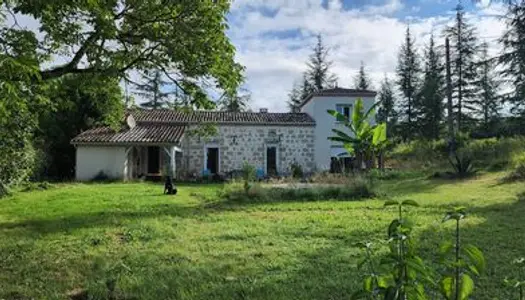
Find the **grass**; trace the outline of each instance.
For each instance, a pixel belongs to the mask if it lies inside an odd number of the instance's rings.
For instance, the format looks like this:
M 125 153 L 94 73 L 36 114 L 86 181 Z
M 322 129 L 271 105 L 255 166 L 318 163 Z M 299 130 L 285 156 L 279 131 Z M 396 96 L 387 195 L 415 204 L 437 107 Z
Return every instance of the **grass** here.
M 394 215 L 394 209 L 383 209 L 383 200 L 250 203 L 221 202 L 213 199 L 220 187 L 216 185 L 192 185 L 178 186 L 178 196 L 162 196 L 162 186 L 142 183 L 115 184 L 73 184 L 57 186 L 50 190 L 19 193 L 0 200 L 0 299 L 67 299 L 69 294 L 85 291 L 97 299 L 106 297 L 107 281 L 116 280 L 118 297 L 129 299 L 348 299 L 360 283 L 360 275 L 355 265 L 362 256 L 361 250 L 354 246 L 355 242 L 384 239 L 387 225 Z M 516 271 L 511 264 L 512 259 L 525 255 L 525 202 L 523 198 L 525 187 L 523 183 L 500 184 L 504 173 L 491 173 L 464 181 L 428 180 L 423 177 L 382 181 L 381 190 L 396 199 L 415 199 L 423 206 L 409 212 L 418 225 L 417 235 L 423 240 L 422 247 L 428 259 L 432 259 L 439 239 L 449 237 L 451 228 L 440 226 L 440 220 L 448 207 L 460 205 L 468 206 L 470 214 L 463 224 L 465 241 L 475 243 L 483 250 L 488 261 L 488 269 L 478 282 L 475 299 L 511 299 L 509 292 L 502 283 L 505 276 L 512 276 Z

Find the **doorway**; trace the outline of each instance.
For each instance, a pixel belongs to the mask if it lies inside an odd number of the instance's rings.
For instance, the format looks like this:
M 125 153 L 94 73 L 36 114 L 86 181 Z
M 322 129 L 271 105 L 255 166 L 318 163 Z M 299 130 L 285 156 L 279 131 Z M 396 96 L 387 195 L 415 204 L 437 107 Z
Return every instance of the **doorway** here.
M 266 170 L 268 175 L 271 176 L 277 175 L 277 147 L 275 146 L 268 146 L 266 150 Z
M 157 146 L 151 146 L 147 148 L 148 165 L 147 170 L 148 170 L 148 174 L 159 174 L 160 172 L 160 148 Z
M 206 167 L 210 174 L 217 174 L 219 171 L 219 148 L 215 147 L 208 147 L 206 151 L 206 159 L 207 157 Z

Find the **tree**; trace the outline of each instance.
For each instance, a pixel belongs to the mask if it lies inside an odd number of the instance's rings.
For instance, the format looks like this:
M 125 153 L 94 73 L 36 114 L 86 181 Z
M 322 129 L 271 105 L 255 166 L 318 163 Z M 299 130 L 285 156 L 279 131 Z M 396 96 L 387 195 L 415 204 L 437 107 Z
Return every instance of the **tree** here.
M 57 179 L 70 179 L 74 177 L 75 163 L 75 148 L 70 144 L 70 140 L 83 131 L 95 126 L 109 126 L 116 129 L 120 129 L 124 108 L 123 97 L 118 78 L 103 76 L 92 76 L 88 74 L 81 74 L 77 75 L 69 75 L 50 81 L 46 90 L 47 96 L 51 104 L 41 111 L 39 115 L 39 129 L 36 134 L 36 143 L 44 153 L 45 159 L 41 177 Z
M 392 136 L 394 127 L 397 122 L 398 115 L 395 109 L 395 100 L 393 88 L 391 81 L 385 76 L 385 77 L 381 84 L 380 90 L 378 94 L 379 98 L 379 106 L 378 111 L 376 115 L 376 121 L 379 123 L 386 123 L 388 131 L 388 136 Z
M 306 73 L 303 75 L 303 79 L 299 83 L 295 81 L 294 85 L 288 95 L 289 99 L 287 103 L 289 108 L 291 112 L 300 112 L 300 107 L 306 97 L 310 95 L 314 91 L 313 87 L 308 80 Z
M 247 110 L 248 104 L 251 100 L 251 94 L 246 91 L 241 92 L 234 95 L 225 95 L 225 97 L 219 102 L 219 106 L 221 110 L 225 111 L 234 112 L 242 112 Z
M 0 53 L 14 57 L 18 63 L 37 70 L 36 76 L 44 80 L 58 78 L 68 74 L 106 74 L 123 77 L 131 70 L 142 71 L 157 68 L 168 74 L 170 79 L 188 94 L 192 95 L 192 101 L 199 107 L 205 107 L 211 104 L 198 80 L 211 78 L 215 80 L 219 88 L 233 93 L 242 80 L 242 67 L 234 61 L 235 49 L 226 34 L 227 26 L 226 17 L 231 2 L 226 0 L 204 1 L 185 0 L 175 1 L 136 0 L 90 1 L 13 0 L 1 3 L 1 18 L 8 14 L 15 17 L 15 26 L 2 22 L 0 33 Z M 40 26 L 33 30 L 17 26 L 16 16 L 21 16 L 35 19 Z M 66 63 L 52 63 L 51 58 L 57 56 L 68 58 Z
M 415 42 L 410 32 L 410 28 L 407 26 L 404 44 L 401 47 L 398 59 L 397 74 L 397 82 L 403 95 L 402 101 L 400 101 L 400 115 L 407 124 L 404 137 L 406 138 L 413 133 L 414 127 L 414 121 L 416 120 L 417 114 L 415 107 L 415 98 L 419 83 L 420 69 L 419 62 L 419 58 L 415 48 Z
M 164 108 L 169 105 L 169 97 L 171 93 L 166 91 L 169 84 L 170 83 L 163 79 L 163 73 L 159 70 L 155 70 L 152 72 L 147 71 L 142 74 L 143 83 L 136 85 L 137 90 L 135 93 L 148 101 L 139 104 L 144 108 L 155 109 Z
M 476 71 L 478 75 L 477 80 L 473 83 L 476 91 L 476 99 L 473 103 L 475 104 L 474 109 L 477 115 L 481 117 L 482 125 L 483 130 L 487 133 L 491 131 L 491 125 L 497 121 L 500 113 L 501 105 L 501 98 L 499 94 L 501 89 L 501 82 L 497 79 L 495 59 L 490 58 L 488 52 L 488 45 L 486 42 L 481 44 L 481 55 L 477 65 Z
M 33 78 L 38 77 L 38 69 L 27 66 L 8 56 L 0 54 L 0 67 L 2 71 L 0 75 L 0 191 L 0 197 L 8 193 L 11 187 L 27 179 L 32 173 L 35 167 L 36 154 L 32 142 L 32 137 L 36 124 L 35 118 L 39 104 L 46 105 L 46 99 L 38 94 L 33 93 L 31 89 Z
M 329 114 L 335 117 L 337 121 L 342 123 L 345 128 L 351 133 L 351 135 L 339 129 L 331 129 L 335 136 L 329 137 L 328 140 L 336 142 L 342 142 L 349 155 L 356 157 L 357 167 L 360 169 L 364 163 L 367 169 L 371 167 L 374 159 L 374 156 L 381 153 L 386 145 L 387 141 L 386 130 L 387 132 L 386 123 L 382 123 L 374 125 L 371 124 L 371 118 L 375 111 L 375 105 L 365 112 L 362 99 L 358 98 L 356 102 L 350 119 L 336 110 L 327 110 Z
M 505 68 L 502 73 L 504 78 L 512 84 L 512 90 L 506 97 L 511 107 L 511 112 L 518 116 L 525 116 L 525 4 L 517 4 L 515 5 L 510 5 L 506 18 L 507 28 L 500 40 L 503 46 L 503 54 L 499 57 L 499 61 Z
M 443 99 L 445 98 L 444 91 L 445 84 L 443 75 L 444 67 L 442 60 L 440 59 L 441 55 L 436 48 L 433 35 L 431 35 L 429 43 L 425 52 L 425 63 L 423 81 L 421 88 L 418 93 L 418 99 L 417 103 L 419 114 L 418 123 L 420 131 L 422 137 L 433 139 L 439 139 L 440 125 L 443 117 L 444 109 Z
M 358 73 L 354 79 L 354 83 L 355 89 L 362 90 L 366 90 L 370 89 L 371 85 L 371 82 L 368 76 L 365 71 L 364 61 L 361 61 L 361 63 L 360 68 Z
M 462 129 L 462 121 L 465 116 L 468 117 L 472 110 L 472 105 L 475 100 L 475 92 L 473 84 L 476 78 L 475 58 L 478 50 L 478 43 L 475 28 L 465 20 L 465 11 L 459 3 L 456 9 L 456 20 L 455 25 L 445 28 L 445 35 L 451 40 L 451 54 L 453 95 L 455 100 L 455 106 L 457 113 L 457 127 L 460 132 Z
M 287 103 L 289 108 L 290 112 L 298 112 L 300 109 L 300 105 L 302 104 L 303 96 L 302 90 L 302 86 L 296 82 L 295 82 L 293 86 L 291 91 L 288 94 L 289 99 Z
M 330 72 L 330 68 L 333 63 L 328 59 L 329 51 L 323 43 L 322 36 L 318 34 L 317 38 L 317 42 L 314 48 L 313 47 L 313 52 L 310 56 L 307 65 L 306 77 L 309 85 L 312 87 L 313 91 L 319 91 L 324 89 L 329 88 L 334 86 L 337 80 L 337 78 L 334 74 Z M 307 87 L 306 83 L 304 86 Z

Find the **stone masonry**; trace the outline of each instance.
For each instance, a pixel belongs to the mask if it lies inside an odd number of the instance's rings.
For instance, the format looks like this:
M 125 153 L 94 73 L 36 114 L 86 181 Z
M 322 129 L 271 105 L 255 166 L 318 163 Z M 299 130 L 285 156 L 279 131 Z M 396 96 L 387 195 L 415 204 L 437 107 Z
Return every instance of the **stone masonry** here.
M 200 175 L 205 166 L 204 158 L 206 147 L 219 147 L 220 172 L 224 173 L 241 169 L 245 161 L 259 169 L 265 170 L 266 156 L 266 146 L 277 146 L 277 166 L 279 174 L 289 174 L 291 165 L 295 163 L 300 165 L 304 172 L 313 172 L 315 167 L 314 158 L 314 126 L 296 126 L 240 125 L 217 125 L 218 134 L 213 137 L 185 136 L 182 147 L 183 152 L 181 162 L 182 176 L 193 174 Z M 186 132 L 191 132 L 193 128 L 189 127 Z

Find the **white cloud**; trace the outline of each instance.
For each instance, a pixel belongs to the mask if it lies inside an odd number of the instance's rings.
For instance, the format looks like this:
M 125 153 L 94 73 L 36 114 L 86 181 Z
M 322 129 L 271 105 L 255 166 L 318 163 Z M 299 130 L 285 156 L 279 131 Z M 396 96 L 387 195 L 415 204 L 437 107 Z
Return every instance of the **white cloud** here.
M 429 34 L 433 31 L 439 40 L 441 36 L 441 30 L 445 24 L 453 22 L 453 16 L 449 15 L 421 18 L 415 17 L 402 20 L 391 15 L 403 9 L 402 3 L 397 0 L 391 0 L 380 6 L 367 6 L 360 9 L 343 10 L 339 0 L 329 0 L 326 8 L 321 5 L 321 1 L 263 0 L 237 0 L 234 5 L 231 27 L 229 34 L 238 50 L 237 59 L 246 66 L 247 86 L 252 92 L 252 106 L 255 110 L 264 106 L 272 111 L 286 111 L 287 94 L 296 80 L 300 79 L 317 33 L 323 34 L 327 45 L 331 47 L 331 58 L 334 63 L 332 69 L 339 78 L 339 86 L 350 86 L 362 60 L 377 88 L 385 73 L 392 77 L 397 61 L 397 54 L 405 33 L 408 19 L 420 50 L 427 43 Z M 503 12 L 503 5 L 492 5 L 487 7 L 480 7 L 476 13 L 467 15 L 475 25 L 481 37 L 485 37 L 495 46 L 495 37 L 500 36 L 504 28 L 503 22 L 494 16 Z M 263 7 L 272 14 L 260 12 Z M 490 50 L 496 52 L 498 48 L 494 46 Z

